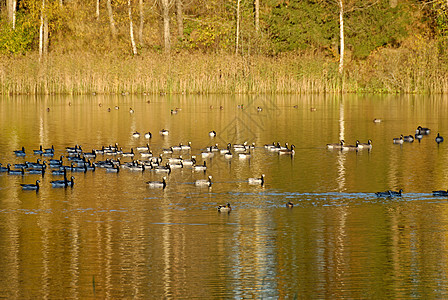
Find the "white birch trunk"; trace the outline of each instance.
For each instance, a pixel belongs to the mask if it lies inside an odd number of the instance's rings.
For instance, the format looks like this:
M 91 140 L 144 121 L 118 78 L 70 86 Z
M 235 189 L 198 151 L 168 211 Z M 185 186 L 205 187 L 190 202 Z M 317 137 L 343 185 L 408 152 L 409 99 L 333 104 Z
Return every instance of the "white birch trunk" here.
M 49 41 L 49 31 L 48 20 L 47 16 L 46 11 L 44 11 L 43 26 L 43 56 L 46 57 L 48 53 Z
M 132 15 L 131 0 L 128 0 L 128 9 L 130 29 L 130 35 L 131 43 L 132 47 L 133 55 L 137 55 L 137 50 L 135 41 L 134 36 L 133 23 L 132 19 Z
M 100 0 L 97 0 L 96 3 L 96 18 L 99 22 L 100 14 Z
M 13 30 L 15 29 L 16 19 L 16 14 L 17 2 L 18 1 L 14 0 L 12 2 L 12 26 Z
M 259 30 L 259 12 L 260 4 L 260 0 L 255 0 L 255 30 L 258 34 Z
M 184 29 L 183 24 L 183 5 L 182 0 L 176 0 L 176 9 L 177 23 L 178 33 L 179 37 L 183 38 L 183 33 Z
M 6 0 L 7 18 L 9 23 L 11 23 L 13 29 L 15 29 L 16 10 L 17 5 L 17 1 L 15 0 Z
M 165 54 L 170 52 L 170 27 L 169 8 L 169 0 L 162 0 L 162 7 L 163 27 L 164 49 Z
M 340 30 L 340 51 L 339 70 L 339 74 L 341 74 L 342 75 L 344 67 L 344 30 L 343 15 L 344 13 L 343 0 L 339 0 L 339 4 L 340 12 L 339 16 Z
M 143 0 L 139 0 L 139 13 L 140 17 L 139 32 L 138 37 L 139 35 L 139 44 L 142 45 L 143 45 L 143 32 L 144 22 L 143 5 Z
M 115 38 L 117 33 L 116 30 L 113 14 L 111 2 L 111 0 L 107 0 L 106 3 L 108 13 L 109 17 L 111 33 L 113 38 Z
M 40 19 L 39 34 L 39 59 L 41 62 L 43 55 L 43 48 L 44 42 L 43 44 L 44 38 L 43 39 L 44 31 L 44 16 L 45 4 L 45 0 L 42 0 L 42 7 L 40 15 Z
M 240 4 L 241 0 L 237 0 L 237 5 L 236 28 L 236 41 L 235 54 L 238 54 L 239 43 L 240 27 Z

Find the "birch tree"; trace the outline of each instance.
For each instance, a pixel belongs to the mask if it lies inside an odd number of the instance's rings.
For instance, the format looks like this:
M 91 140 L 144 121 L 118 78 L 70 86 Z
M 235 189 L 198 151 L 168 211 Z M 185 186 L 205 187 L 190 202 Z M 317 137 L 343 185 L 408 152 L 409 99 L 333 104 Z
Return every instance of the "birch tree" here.
M 171 44 L 170 43 L 170 25 L 169 6 L 169 0 L 161 0 L 162 8 L 163 29 L 163 33 L 164 51 L 166 53 L 170 53 Z
M 97 21 L 99 21 L 100 15 L 100 0 L 96 0 L 96 17 Z
M 235 49 L 235 53 L 237 56 L 238 52 L 239 46 L 240 26 L 240 13 L 241 0 L 237 0 L 236 17 L 236 34 Z
M 46 9 L 46 4 L 45 0 L 42 0 L 42 3 L 40 15 L 39 39 L 39 60 L 42 60 L 43 57 L 47 55 L 48 47 L 48 22 Z
M 254 16 L 255 30 L 258 34 L 259 30 L 259 26 L 260 28 L 259 21 L 259 14 L 260 4 L 260 0 L 255 0 L 254 3 L 254 11 L 255 15 Z
M 107 11 L 108 11 L 110 27 L 111 31 L 112 37 L 115 38 L 117 34 L 115 23 L 113 15 L 112 5 L 111 4 L 111 0 L 107 0 L 106 3 Z
M 138 54 L 134 37 L 133 22 L 132 17 L 132 13 L 131 0 L 128 0 L 128 13 L 129 19 L 130 35 L 131 45 L 132 47 L 133 55 L 137 55 Z
M 340 53 L 339 66 L 338 70 L 340 75 L 344 74 L 343 73 L 344 67 L 344 50 L 345 46 L 344 39 L 344 9 L 343 0 L 338 0 L 339 10 L 339 17 L 340 37 Z
M 15 29 L 16 17 L 17 1 L 15 0 L 6 0 L 7 12 L 8 22 L 11 23 L 13 29 Z
M 142 45 L 143 45 L 143 32 L 144 22 L 143 5 L 143 0 L 139 0 L 139 11 L 140 21 L 138 34 L 139 44 Z
M 184 29 L 183 24 L 183 4 L 182 0 L 176 0 L 176 14 L 177 22 L 178 36 L 181 38 L 183 38 L 183 33 Z

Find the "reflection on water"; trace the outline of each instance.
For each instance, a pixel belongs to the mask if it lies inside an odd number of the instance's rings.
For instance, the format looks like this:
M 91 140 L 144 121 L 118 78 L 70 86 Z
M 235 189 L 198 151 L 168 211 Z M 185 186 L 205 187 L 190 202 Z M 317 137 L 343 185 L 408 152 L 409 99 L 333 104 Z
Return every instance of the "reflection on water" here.
M 135 172 L 123 168 L 117 175 L 98 168 L 93 172 L 75 173 L 75 187 L 52 189 L 49 181 L 56 179 L 48 170 L 44 176 L 37 175 L 13 176 L 0 172 L 0 297 L 9 298 L 292 298 L 447 298 L 447 200 L 430 195 L 432 190 L 448 189 L 446 163 L 448 159 L 444 143 L 437 145 L 434 140 L 436 133 L 447 136 L 448 118 L 441 112 L 447 110 L 447 99 L 410 97 L 323 97 L 319 96 L 173 97 L 93 97 L 3 98 L 0 102 L 0 164 L 37 161 L 31 150 L 55 145 L 55 157 L 66 154 L 65 147 L 80 144 L 85 152 L 117 143 L 126 151 L 148 143 L 156 156 L 170 146 L 192 142 L 192 149 L 162 156 L 188 158 L 195 154 L 199 164 L 206 160 L 208 172 L 193 172 L 191 168 L 173 169 L 167 180 L 167 189 L 149 189 L 144 182 L 151 180 L 161 180 L 162 175 L 150 170 Z M 228 143 L 256 143 L 249 159 L 225 159 L 218 151 L 213 157 L 202 159 L 201 153 L 208 146 L 217 144 L 224 149 Z M 325 145 L 343 139 L 350 144 L 373 140 L 372 151 L 328 151 Z M 413 133 L 418 125 L 432 128 L 432 133 L 420 142 L 393 145 L 392 138 Z M 262 146 L 273 142 L 297 146 L 294 157 L 269 151 Z M 374 197 L 374 191 L 404 188 L 403 198 L 383 199 Z M 39 192 L 20 190 L 20 183 L 30 183 L 37 179 L 42 181 Z M 213 176 L 211 189 L 194 187 L 194 181 Z M 246 179 L 266 174 L 266 184 L 262 186 L 249 185 Z M 131 137 L 134 131 L 154 133 L 152 140 Z M 232 213 L 217 213 L 217 205 L 232 203 Z M 26 158 L 15 157 L 12 152 L 24 146 L 27 150 Z M 166 138 L 157 134 L 163 127 L 171 132 Z M 212 129 L 219 133 L 214 139 L 207 135 Z M 289 200 L 295 204 L 292 210 L 284 206 Z M 169 113 L 173 108 L 180 108 L 178 115 Z M 99 155 L 94 161 L 104 160 L 110 157 Z M 382 118 L 382 123 L 372 123 L 373 118 Z M 121 157 L 123 164 L 133 159 Z

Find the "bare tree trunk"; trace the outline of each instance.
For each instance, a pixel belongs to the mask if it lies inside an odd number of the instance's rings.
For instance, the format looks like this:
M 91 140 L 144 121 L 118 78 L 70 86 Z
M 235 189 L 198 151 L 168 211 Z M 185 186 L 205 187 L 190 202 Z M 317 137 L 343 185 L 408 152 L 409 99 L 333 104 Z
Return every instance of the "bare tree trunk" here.
M 99 22 L 100 12 L 100 0 L 97 0 L 96 3 L 96 18 Z
M 343 0 L 338 0 L 339 4 L 340 12 L 339 16 L 340 30 L 340 51 L 339 70 L 339 74 L 341 74 L 342 76 L 344 65 L 344 30 L 343 15 L 344 13 Z
M 13 29 L 15 29 L 16 12 L 17 2 L 16 0 L 6 0 L 7 12 L 7 14 L 8 22 L 12 23 L 11 24 Z
M 259 14 L 260 0 L 255 0 L 254 7 L 255 5 L 255 30 L 258 34 L 259 30 Z
M 164 49 L 165 54 L 170 52 L 170 27 L 169 8 L 169 0 L 162 0 L 162 7 L 163 27 Z
M 139 44 L 142 45 L 143 45 L 143 32 L 144 22 L 143 5 L 143 0 L 139 0 L 139 13 L 140 17 L 139 32 Z
M 44 31 L 44 16 L 45 4 L 45 0 L 42 0 L 42 7 L 40 17 L 39 36 L 39 60 L 42 60 L 43 54 L 43 43 L 44 37 L 43 39 Z
M 47 13 L 45 11 L 44 15 L 43 30 L 43 53 L 44 57 L 46 57 L 48 53 L 49 41 L 49 30 Z
M 176 0 L 176 8 L 177 24 L 178 34 L 180 38 L 183 38 L 183 33 L 184 29 L 183 24 L 183 5 L 182 0 Z
M 129 16 L 130 32 L 130 36 L 132 48 L 133 54 L 136 55 L 138 54 L 137 51 L 136 45 L 134 37 L 133 23 L 132 19 L 132 15 L 131 0 L 128 0 L 128 12 Z
M 236 41 L 235 54 L 238 54 L 239 43 L 240 27 L 240 4 L 241 0 L 237 0 L 237 9 L 236 14 L 237 12 L 236 19 Z
M 12 26 L 13 30 L 15 29 L 16 19 L 17 2 L 18 1 L 14 0 L 11 2 L 13 3 L 12 6 Z
M 115 38 L 117 34 L 114 20 L 113 15 L 112 7 L 111 2 L 111 0 L 107 0 L 106 4 L 109 17 L 110 22 L 110 26 L 112 37 Z

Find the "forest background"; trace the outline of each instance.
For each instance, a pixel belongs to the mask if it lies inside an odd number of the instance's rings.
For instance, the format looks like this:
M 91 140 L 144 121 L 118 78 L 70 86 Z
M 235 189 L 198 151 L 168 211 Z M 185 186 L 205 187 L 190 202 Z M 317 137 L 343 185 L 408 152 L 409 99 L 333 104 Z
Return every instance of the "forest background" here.
M 1 0 L 0 5 L 0 94 L 40 94 L 139 93 L 143 94 L 280 93 L 448 93 L 448 0 L 190 0 Z

